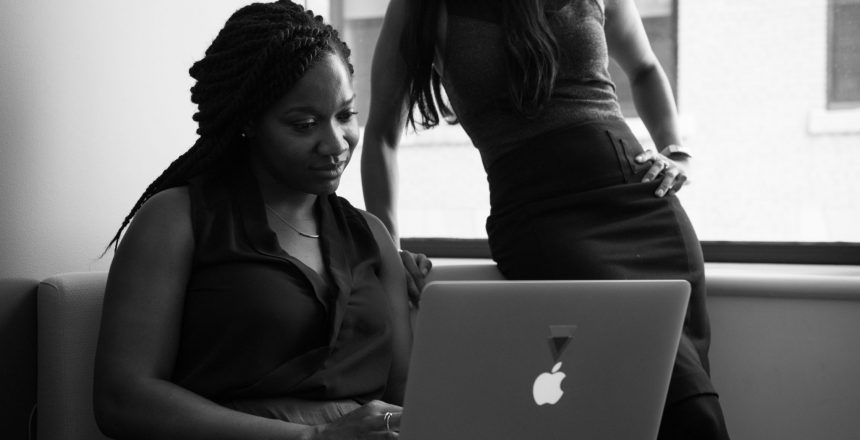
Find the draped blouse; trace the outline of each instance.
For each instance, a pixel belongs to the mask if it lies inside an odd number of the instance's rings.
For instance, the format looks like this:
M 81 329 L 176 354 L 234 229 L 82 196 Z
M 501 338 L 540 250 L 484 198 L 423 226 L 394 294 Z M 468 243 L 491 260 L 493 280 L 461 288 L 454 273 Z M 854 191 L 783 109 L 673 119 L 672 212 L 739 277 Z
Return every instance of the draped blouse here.
M 361 213 L 345 200 L 333 194 L 319 197 L 315 206 L 320 222 L 320 243 L 327 273 L 323 277 L 284 251 L 267 222 L 263 200 L 255 179 L 246 167 L 237 167 L 235 171 L 192 179 L 189 186 L 195 246 L 191 276 L 187 287 L 178 354 L 173 379 L 175 383 L 215 401 L 226 402 L 235 399 L 286 397 L 314 400 L 352 399 L 362 403 L 383 396 L 392 364 L 392 324 L 389 300 L 378 276 L 381 260 L 374 236 Z

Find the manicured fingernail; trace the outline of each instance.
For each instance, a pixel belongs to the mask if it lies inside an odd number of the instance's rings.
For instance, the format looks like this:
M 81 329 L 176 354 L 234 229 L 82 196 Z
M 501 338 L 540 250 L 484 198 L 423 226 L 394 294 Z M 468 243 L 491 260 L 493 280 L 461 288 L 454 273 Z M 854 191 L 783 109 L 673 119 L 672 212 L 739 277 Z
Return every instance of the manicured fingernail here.
M 651 180 L 651 179 L 646 177 L 644 178 L 643 178 L 642 182 L 645 183 L 652 181 Z
M 662 197 L 664 194 L 664 190 L 662 189 L 658 189 L 656 192 L 656 194 L 658 197 Z
M 644 155 L 638 155 L 640 156 L 636 156 L 635 160 L 638 161 L 642 161 L 644 159 Z

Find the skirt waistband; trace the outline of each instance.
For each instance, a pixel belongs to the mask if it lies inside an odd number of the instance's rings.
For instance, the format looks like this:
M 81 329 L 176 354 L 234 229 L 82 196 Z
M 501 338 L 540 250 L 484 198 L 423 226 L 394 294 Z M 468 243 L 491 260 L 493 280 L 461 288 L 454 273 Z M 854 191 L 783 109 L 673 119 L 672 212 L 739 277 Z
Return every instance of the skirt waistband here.
M 515 209 L 529 202 L 621 184 L 640 182 L 649 165 L 636 163 L 635 157 L 643 152 L 643 148 L 624 121 L 601 121 L 560 129 L 528 140 L 496 160 L 487 171 L 492 213 L 499 214 L 510 209 Z

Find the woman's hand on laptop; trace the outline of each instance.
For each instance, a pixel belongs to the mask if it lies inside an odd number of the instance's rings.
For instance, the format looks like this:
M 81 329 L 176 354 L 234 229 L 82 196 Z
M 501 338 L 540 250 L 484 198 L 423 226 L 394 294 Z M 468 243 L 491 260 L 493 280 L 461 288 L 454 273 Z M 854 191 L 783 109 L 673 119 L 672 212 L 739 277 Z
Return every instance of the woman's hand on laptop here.
M 400 423 L 402 411 L 402 407 L 377 400 L 374 400 L 347 414 L 330 424 L 316 426 L 309 440 L 340 440 L 389 439 L 399 438 Z

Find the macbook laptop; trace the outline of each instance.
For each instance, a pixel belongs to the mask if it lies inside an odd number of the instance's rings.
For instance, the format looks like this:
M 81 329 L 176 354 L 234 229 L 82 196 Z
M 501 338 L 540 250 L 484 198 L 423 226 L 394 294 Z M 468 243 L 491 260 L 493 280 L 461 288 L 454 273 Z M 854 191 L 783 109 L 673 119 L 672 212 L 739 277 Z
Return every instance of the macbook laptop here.
M 689 283 L 680 280 L 638 281 L 436 281 L 425 286 L 417 319 L 400 434 L 405 440 L 524 439 L 652 440 L 656 438 L 689 297 Z

